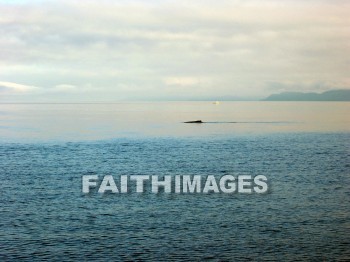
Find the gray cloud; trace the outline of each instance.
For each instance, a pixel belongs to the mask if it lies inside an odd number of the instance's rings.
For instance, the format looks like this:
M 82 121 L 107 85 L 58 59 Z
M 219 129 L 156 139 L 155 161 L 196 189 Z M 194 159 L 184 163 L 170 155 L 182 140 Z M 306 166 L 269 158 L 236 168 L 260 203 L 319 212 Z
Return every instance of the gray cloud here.
M 257 1 L 181 1 L 88 1 L 48 1 L 45 5 L 39 1 L 8 5 L 0 1 L 0 36 L 0 81 L 41 87 L 40 94 L 27 92 L 15 97 L 25 100 L 41 100 L 80 99 L 85 101 L 131 99 L 168 99 L 192 97 L 231 96 L 263 97 L 269 95 L 276 82 L 286 91 L 318 91 L 329 87 L 340 88 L 350 88 L 349 67 L 349 47 L 350 37 L 348 33 L 350 25 L 347 12 L 350 6 L 346 1 Z M 2 99 L 14 99 L 12 97 L 1 95 Z

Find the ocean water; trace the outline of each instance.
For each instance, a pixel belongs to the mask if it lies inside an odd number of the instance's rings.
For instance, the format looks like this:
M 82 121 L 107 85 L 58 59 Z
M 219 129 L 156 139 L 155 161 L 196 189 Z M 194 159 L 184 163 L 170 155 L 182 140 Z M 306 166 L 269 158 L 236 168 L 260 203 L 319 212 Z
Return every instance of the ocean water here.
M 153 261 L 296 261 L 300 260 L 325 261 L 348 261 L 350 257 L 350 146 L 349 103 L 323 103 L 225 102 L 217 106 L 207 102 L 176 102 L 170 103 L 94 104 L 58 104 L 54 105 L 16 104 L 0 105 L 0 177 L 1 181 L 0 200 L 0 261 L 80 260 Z M 266 194 L 216 193 L 209 194 L 141 193 L 114 194 L 82 193 L 82 175 L 119 175 L 213 175 L 217 177 L 224 175 L 263 175 L 267 177 L 269 189 Z M 201 124 L 185 124 L 181 122 L 199 119 L 209 123 Z

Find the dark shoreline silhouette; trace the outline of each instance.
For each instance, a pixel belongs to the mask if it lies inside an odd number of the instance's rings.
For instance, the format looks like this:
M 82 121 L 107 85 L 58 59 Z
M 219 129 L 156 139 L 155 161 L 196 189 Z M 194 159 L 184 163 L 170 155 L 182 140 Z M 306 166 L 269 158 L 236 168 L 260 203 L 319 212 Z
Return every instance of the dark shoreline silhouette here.
M 344 90 L 332 90 L 321 93 L 313 93 L 291 92 L 285 92 L 278 94 L 273 94 L 262 100 L 265 101 L 350 101 L 350 90 L 342 89 Z

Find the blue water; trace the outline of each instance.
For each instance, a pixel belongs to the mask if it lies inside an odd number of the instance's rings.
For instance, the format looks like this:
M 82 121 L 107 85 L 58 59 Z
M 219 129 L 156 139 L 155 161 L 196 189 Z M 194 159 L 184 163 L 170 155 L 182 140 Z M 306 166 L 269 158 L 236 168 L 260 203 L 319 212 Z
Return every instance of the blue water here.
M 186 260 L 240 261 L 263 260 L 289 261 L 304 260 L 323 261 L 350 260 L 350 133 L 311 133 L 292 133 L 190 138 L 181 137 L 165 138 L 123 138 L 85 142 L 0 143 L 1 180 L 0 203 L 0 261 L 19 260 L 27 261 L 44 260 L 149 260 L 157 261 Z M 107 175 L 216 175 L 232 174 L 265 175 L 268 179 L 269 191 L 265 194 L 156 194 L 148 193 L 108 194 L 100 195 L 95 192 L 83 195 L 81 191 L 81 177 L 87 174 Z

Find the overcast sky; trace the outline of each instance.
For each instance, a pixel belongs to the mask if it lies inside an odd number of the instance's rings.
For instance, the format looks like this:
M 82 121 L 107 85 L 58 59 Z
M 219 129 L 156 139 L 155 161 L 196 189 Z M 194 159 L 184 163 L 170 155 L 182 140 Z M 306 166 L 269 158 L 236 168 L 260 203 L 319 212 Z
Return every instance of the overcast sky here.
M 0 102 L 50 102 L 144 100 L 214 99 L 227 97 L 262 98 L 272 93 L 287 91 L 320 92 L 331 89 L 350 89 L 350 1 L 330 0 L 214 0 L 156 0 L 76 1 L 72 0 L 48 1 L 0 0 Z

